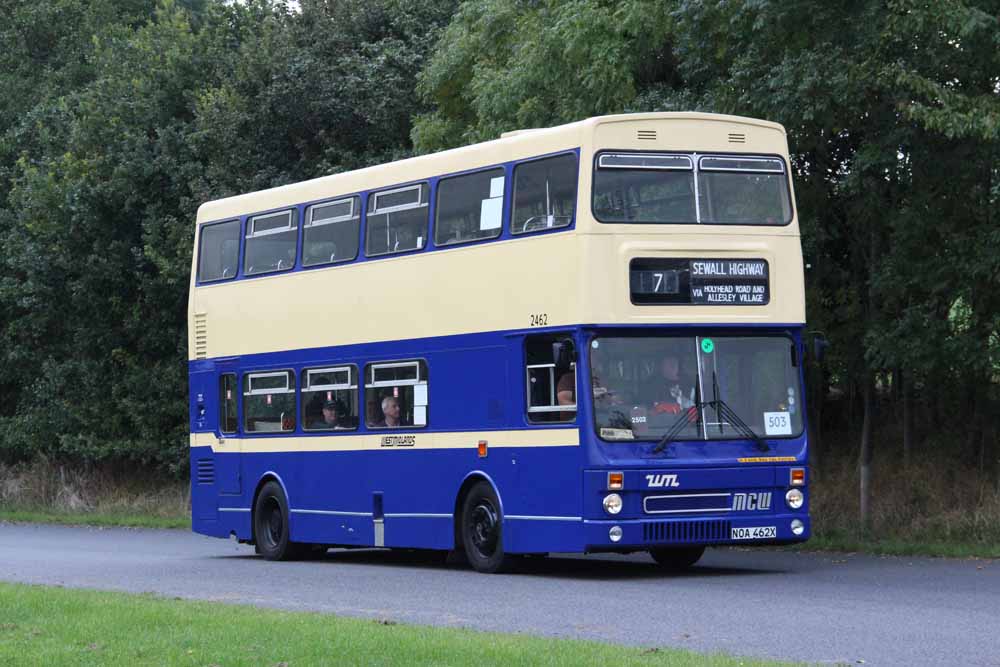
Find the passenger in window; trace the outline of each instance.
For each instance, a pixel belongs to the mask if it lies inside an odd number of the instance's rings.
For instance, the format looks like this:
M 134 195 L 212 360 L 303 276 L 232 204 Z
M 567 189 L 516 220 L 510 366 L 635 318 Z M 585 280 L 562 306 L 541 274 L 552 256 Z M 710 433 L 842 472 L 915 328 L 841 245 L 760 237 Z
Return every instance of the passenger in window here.
M 576 375 L 574 370 L 569 370 L 561 375 L 557 381 L 556 390 L 556 401 L 558 405 L 576 406 Z M 576 413 L 574 409 L 556 413 L 558 421 L 571 421 L 575 419 Z
M 562 374 L 557 381 L 556 392 L 557 404 L 562 405 L 576 405 L 575 390 L 575 371 L 571 370 Z
M 390 428 L 403 426 L 401 418 L 401 409 L 398 399 L 392 396 L 388 396 L 382 399 L 381 408 L 384 418 L 371 425 L 375 427 L 388 427 Z
M 340 401 L 332 400 L 328 400 L 323 403 L 321 416 L 310 423 L 309 429 L 339 429 L 350 428 L 345 422 L 347 417 L 345 408 Z

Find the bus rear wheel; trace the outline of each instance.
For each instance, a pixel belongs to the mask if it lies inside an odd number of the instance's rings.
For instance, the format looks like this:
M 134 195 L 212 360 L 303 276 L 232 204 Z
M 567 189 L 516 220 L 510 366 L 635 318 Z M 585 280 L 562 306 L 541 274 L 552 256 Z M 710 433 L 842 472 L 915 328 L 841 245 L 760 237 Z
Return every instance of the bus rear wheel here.
M 301 557 L 303 553 L 303 545 L 289 541 L 289 517 L 287 500 L 282 488 L 277 482 L 269 481 L 262 488 L 257 498 L 254 508 L 254 535 L 257 551 L 267 559 L 276 561 L 293 559 Z
M 502 517 L 499 500 L 491 485 L 481 480 L 470 489 L 463 502 L 461 518 L 461 533 L 464 549 L 468 562 L 476 571 L 484 573 L 495 573 L 507 571 L 513 568 L 514 558 L 504 552 L 503 542 Z
M 679 571 L 684 570 L 692 566 L 701 558 L 705 551 L 705 546 L 692 547 L 664 548 L 650 549 L 649 552 L 652 557 L 662 568 L 673 571 Z

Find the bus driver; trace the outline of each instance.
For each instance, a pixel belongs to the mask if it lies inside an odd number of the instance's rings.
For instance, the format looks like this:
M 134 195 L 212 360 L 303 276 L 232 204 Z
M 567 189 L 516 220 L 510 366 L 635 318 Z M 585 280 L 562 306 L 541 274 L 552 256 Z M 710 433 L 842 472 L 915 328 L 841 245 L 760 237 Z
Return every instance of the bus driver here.
M 679 414 L 684 410 L 694 407 L 695 391 L 695 378 L 688 374 L 681 373 L 679 358 L 675 353 L 667 353 L 661 358 L 660 367 L 660 376 L 654 386 L 652 409 L 652 414 Z

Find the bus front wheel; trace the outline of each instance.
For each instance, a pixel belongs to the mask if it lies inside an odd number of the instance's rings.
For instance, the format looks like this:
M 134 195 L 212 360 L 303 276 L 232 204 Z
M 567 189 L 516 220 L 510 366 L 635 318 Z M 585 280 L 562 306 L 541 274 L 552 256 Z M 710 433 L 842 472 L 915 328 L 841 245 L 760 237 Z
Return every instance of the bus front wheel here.
M 269 560 L 289 560 L 302 556 L 302 546 L 289 540 L 289 517 L 287 499 L 281 486 L 276 481 L 268 481 L 261 490 L 254 507 L 254 534 L 257 552 Z
M 476 570 L 483 573 L 496 573 L 510 570 L 514 563 L 513 557 L 504 552 L 503 542 L 502 519 L 498 497 L 490 484 L 481 480 L 471 488 L 466 496 L 462 506 L 461 525 L 461 533 L 465 554 L 471 566 Z
M 704 546 L 697 547 L 664 548 L 650 549 L 649 553 L 652 557 L 662 568 L 670 570 L 678 571 L 686 569 L 695 564 L 702 556 L 705 550 Z

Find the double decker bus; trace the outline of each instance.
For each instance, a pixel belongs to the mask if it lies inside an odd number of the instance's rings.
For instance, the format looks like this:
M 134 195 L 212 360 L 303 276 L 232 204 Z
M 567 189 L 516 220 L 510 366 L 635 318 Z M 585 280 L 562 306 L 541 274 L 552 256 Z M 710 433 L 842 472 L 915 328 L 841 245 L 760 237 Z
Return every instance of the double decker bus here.
M 191 520 L 195 532 L 251 543 L 267 559 L 287 559 L 333 547 L 390 547 L 459 551 L 482 573 L 506 570 L 524 553 L 648 551 L 665 568 L 689 567 L 712 545 L 770 545 L 805 541 L 810 533 L 803 378 L 804 286 L 800 243 L 784 129 L 773 122 L 692 112 L 604 116 L 558 127 L 509 133 L 493 141 L 206 203 L 198 211 L 189 305 Z

